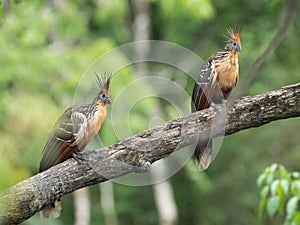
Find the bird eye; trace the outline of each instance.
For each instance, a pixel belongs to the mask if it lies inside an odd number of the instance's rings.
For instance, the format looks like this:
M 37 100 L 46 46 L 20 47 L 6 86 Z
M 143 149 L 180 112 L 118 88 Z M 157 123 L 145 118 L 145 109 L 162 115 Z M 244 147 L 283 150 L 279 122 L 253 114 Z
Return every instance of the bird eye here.
M 240 52 L 241 50 L 241 48 L 237 42 L 232 42 L 230 45 L 231 49 L 232 49 L 236 50 Z
M 99 100 L 100 100 L 106 104 L 111 104 L 111 100 L 109 94 L 110 93 L 105 93 L 101 92 L 100 94 L 99 92 L 98 99 Z
M 99 95 L 100 99 L 104 100 L 106 98 L 106 94 L 104 93 L 103 93 Z

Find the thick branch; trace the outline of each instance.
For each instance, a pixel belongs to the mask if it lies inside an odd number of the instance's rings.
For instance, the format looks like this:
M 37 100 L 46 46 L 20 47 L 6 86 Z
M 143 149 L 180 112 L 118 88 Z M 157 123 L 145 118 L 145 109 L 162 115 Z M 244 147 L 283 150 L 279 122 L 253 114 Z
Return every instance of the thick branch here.
M 170 121 L 163 125 L 146 131 L 107 147 L 106 147 L 83 154 L 86 160 L 79 163 L 72 159 L 66 161 L 41 173 L 29 178 L 2 192 L 0 196 L 0 224 L 17 224 L 29 218 L 37 212 L 41 210 L 43 206 L 51 204 L 54 200 L 83 187 L 98 183 L 132 172 L 138 172 L 142 162 L 146 161 L 153 162 L 160 159 L 185 146 L 192 144 L 198 136 L 200 131 L 200 139 L 204 139 L 211 135 L 211 130 L 213 136 L 227 135 L 235 133 L 242 130 L 263 125 L 276 120 L 300 116 L 300 83 L 293 85 L 284 87 L 279 90 L 252 97 L 244 97 L 235 101 L 226 111 L 227 118 L 223 118 L 221 112 L 225 107 L 219 106 L 215 109 L 211 108 L 180 118 Z M 217 120 L 218 115 L 221 119 Z M 223 123 L 224 129 L 221 128 Z

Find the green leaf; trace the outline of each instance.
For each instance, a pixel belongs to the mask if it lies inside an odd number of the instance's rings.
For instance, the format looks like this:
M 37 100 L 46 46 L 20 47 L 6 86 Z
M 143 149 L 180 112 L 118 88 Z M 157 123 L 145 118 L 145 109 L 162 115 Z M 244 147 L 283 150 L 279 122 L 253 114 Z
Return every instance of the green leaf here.
M 280 186 L 282 185 L 278 185 L 277 188 L 276 193 L 277 191 L 277 196 L 279 196 L 280 200 L 278 210 L 279 213 L 282 214 L 284 212 L 285 198 L 282 187 Z
M 257 181 L 257 186 L 260 187 L 261 187 L 266 177 L 266 174 L 264 173 L 262 174 L 258 177 L 256 183 Z
M 267 198 L 263 198 L 263 200 L 262 198 L 259 204 L 258 211 L 258 215 L 260 219 L 262 216 L 263 210 L 267 202 Z
M 271 184 L 273 182 L 274 178 L 274 174 L 273 173 L 269 173 L 266 177 L 266 182 L 267 184 Z
M 270 169 L 271 173 L 274 173 L 278 168 L 279 167 L 278 164 L 274 163 L 270 166 Z
M 279 208 L 280 200 L 279 196 L 273 196 L 268 199 L 266 207 L 268 215 L 271 217 L 273 217 L 278 209 Z
M 277 191 L 277 188 L 280 182 L 279 180 L 276 180 L 272 182 L 271 187 L 271 195 L 274 195 L 272 196 L 276 195 Z
M 287 219 L 291 219 L 296 212 L 299 199 L 299 198 L 295 196 L 290 199 L 289 200 L 287 203 L 286 207 Z
M 300 195 L 300 181 L 298 180 L 296 180 L 292 182 L 291 187 L 291 191 L 293 195 Z
M 279 165 L 279 168 L 278 168 L 280 172 L 280 175 L 282 179 L 287 178 L 289 173 L 283 165 Z
M 293 218 L 293 221 L 297 224 L 299 225 L 300 223 L 300 212 L 296 212 L 296 213 Z
M 267 197 L 269 190 L 269 186 L 265 186 L 261 189 L 260 194 L 261 198 L 263 199 Z
M 295 179 L 299 179 L 300 177 L 300 173 L 298 172 L 292 172 L 292 178 Z
M 279 197 L 280 199 L 279 207 L 278 208 L 278 212 L 282 215 L 284 211 L 285 201 L 285 199 L 283 195 Z
M 287 195 L 289 190 L 289 184 L 288 180 L 284 179 L 285 180 L 281 180 L 280 183 L 280 184 L 285 195 Z

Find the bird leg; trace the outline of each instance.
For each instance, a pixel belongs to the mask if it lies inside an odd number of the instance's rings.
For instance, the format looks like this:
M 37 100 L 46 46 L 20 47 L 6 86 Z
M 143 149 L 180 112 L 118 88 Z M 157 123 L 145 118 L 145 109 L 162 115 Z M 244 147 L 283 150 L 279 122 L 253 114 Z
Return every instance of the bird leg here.
M 219 98 L 221 99 L 212 99 L 214 100 L 210 103 L 210 107 L 211 107 L 216 110 L 218 110 L 218 107 L 222 105 L 225 105 L 227 102 L 227 100 L 223 98 Z

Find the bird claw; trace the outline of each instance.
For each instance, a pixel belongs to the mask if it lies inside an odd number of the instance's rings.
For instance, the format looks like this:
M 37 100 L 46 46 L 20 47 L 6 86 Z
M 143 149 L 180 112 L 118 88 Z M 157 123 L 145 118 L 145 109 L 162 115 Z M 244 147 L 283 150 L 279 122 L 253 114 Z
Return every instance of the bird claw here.
M 217 103 L 211 102 L 210 107 L 211 107 L 216 110 L 218 110 L 219 106 L 221 106 L 227 103 L 227 100 L 223 99 L 221 100 L 219 100 L 221 101 Z
M 82 162 L 82 161 L 86 161 L 84 154 L 85 153 L 79 152 L 74 152 L 73 151 L 72 156 L 80 165 Z
M 217 110 L 219 105 L 220 104 L 217 104 L 213 102 L 210 104 L 210 107 L 214 109 L 215 110 Z
M 140 173 L 144 173 L 148 171 L 149 171 L 151 164 L 152 163 L 148 161 L 143 159 L 140 159 L 138 163 L 137 169 L 138 168 L 137 172 Z
M 82 164 L 82 163 L 87 161 L 86 158 L 86 154 L 82 152 L 74 152 L 73 151 L 72 156 L 78 163 L 78 164 Z M 91 169 L 93 168 L 88 164 L 87 164 L 90 170 Z

